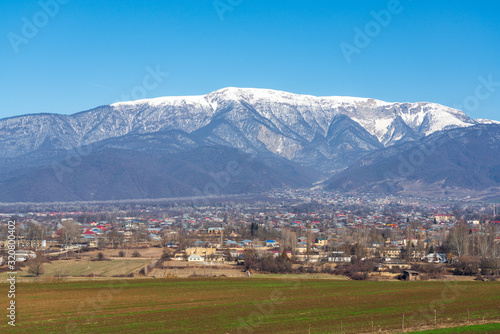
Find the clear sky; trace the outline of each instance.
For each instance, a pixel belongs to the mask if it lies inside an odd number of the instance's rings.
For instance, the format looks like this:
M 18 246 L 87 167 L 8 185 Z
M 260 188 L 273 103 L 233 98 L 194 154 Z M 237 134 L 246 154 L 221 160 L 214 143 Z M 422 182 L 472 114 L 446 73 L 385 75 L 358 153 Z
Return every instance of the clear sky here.
M 227 86 L 267 88 L 320 96 L 339 95 L 377 98 L 386 101 L 428 101 L 461 108 L 471 117 L 500 120 L 500 7 L 499 1 L 448 1 L 400 0 L 369 1 L 217 0 L 172 0 L 158 1 L 118 0 L 114 1 L 78 0 L 2 1 L 0 5 L 0 92 L 1 102 L 0 117 L 44 112 L 69 114 L 126 99 L 172 95 L 190 95 L 205 94 Z

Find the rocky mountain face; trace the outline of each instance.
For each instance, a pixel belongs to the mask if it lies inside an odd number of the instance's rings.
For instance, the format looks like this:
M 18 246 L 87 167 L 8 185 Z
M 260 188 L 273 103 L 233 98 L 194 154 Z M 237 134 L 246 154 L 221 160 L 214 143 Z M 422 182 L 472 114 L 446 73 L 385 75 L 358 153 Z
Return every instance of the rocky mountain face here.
M 224 172 L 223 162 L 236 160 L 245 173 L 232 177 L 232 183 L 218 190 L 222 193 L 240 193 L 261 191 L 277 187 L 294 187 L 307 186 L 341 171 L 373 152 L 398 147 L 424 139 L 433 134 L 444 130 L 469 127 L 489 122 L 473 120 L 460 111 L 433 103 L 390 103 L 372 99 L 345 97 L 316 97 L 263 89 L 226 88 L 202 96 L 168 97 L 117 103 L 70 115 L 44 114 L 27 115 L 0 120 L 0 189 L 3 193 L 0 201 L 37 201 L 141 198 L 191 196 L 214 181 L 213 173 Z
M 175 130 L 189 134 L 198 133 L 206 136 L 208 140 L 250 152 L 254 150 L 264 149 L 291 160 L 300 156 L 302 151 L 318 137 L 326 138 L 333 123 L 339 120 L 339 116 L 344 115 L 349 119 L 366 131 L 364 142 L 359 148 L 368 149 L 377 144 L 389 146 L 402 141 L 413 140 L 447 128 L 471 126 L 478 123 L 460 111 L 432 103 L 389 103 L 371 99 L 343 97 L 319 97 L 299 95 L 273 90 L 227 88 L 202 96 L 176 97 L 166 97 L 128 102 L 122 102 L 71 115 L 39 114 L 27 115 L 0 120 L 0 155 L 4 157 L 15 157 L 40 149 L 69 149 L 111 138 L 132 134 L 144 134 Z M 325 157 L 330 155 L 325 151 Z

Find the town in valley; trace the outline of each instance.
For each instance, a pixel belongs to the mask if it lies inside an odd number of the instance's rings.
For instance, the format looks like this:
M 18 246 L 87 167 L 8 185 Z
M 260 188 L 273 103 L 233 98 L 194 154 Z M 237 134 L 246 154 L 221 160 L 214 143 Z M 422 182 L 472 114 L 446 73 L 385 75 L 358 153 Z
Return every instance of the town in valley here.
M 6 240 L 8 221 L 16 221 L 16 262 L 21 278 L 39 280 L 46 276 L 54 276 L 61 280 L 78 277 L 219 277 L 247 277 L 260 274 L 310 274 L 339 276 L 356 280 L 443 280 L 447 279 L 494 280 L 499 279 L 500 259 L 500 217 L 496 203 L 469 202 L 453 198 L 439 201 L 399 196 L 346 195 L 314 190 L 277 190 L 266 194 L 220 199 L 175 200 L 104 203 L 74 203 L 60 207 L 40 204 L 15 208 L 28 212 L 2 212 L 1 240 Z M 7 241 L 3 241 L 1 246 L 3 271 L 7 271 Z M 115 267 L 121 260 L 128 265 Z

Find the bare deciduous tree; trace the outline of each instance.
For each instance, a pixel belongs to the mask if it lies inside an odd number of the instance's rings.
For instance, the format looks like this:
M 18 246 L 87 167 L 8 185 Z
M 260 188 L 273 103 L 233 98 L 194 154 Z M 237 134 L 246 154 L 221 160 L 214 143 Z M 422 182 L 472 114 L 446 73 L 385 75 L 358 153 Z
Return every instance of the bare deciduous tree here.
M 480 258 L 484 258 L 489 257 L 491 249 L 493 245 L 493 236 L 491 233 L 491 227 L 489 226 L 484 226 L 480 231 L 479 235 L 477 237 L 477 249 L 478 255 Z
M 46 230 L 47 230 L 46 226 L 38 223 L 28 222 L 26 226 L 25 235 L 28 240 L 42 240 L 46 239 Z
M 28 269 L 28 273 L 37 277 L 43 274 L 44 272 L 43 261 L 39 258 L 37 256 L 37 258 L 33 260 Z
M 458 257 L 465 255 L 467 255 L 469 247 L 470 240 L 469 235 L 469 228 L 467 224 L 463 223 L 459 223 L 450 230 L 449 237 L 449 242 L 451 249 L 455 252 Z
M 81 229 L 80 224 L 74 221 L 69 221 L 61 223 L 62 227 L 60 230 L 60 239 L 61 243 L 68 245 L 70 245 L 76 242 L 81 233 Z
M 110 244 L 111 244 L 113 248 L 117 248 L 119 245 L 123 243 L 124 237 L 122 233 L 120 233 L 116 230 L 112 230 L 107 233 L 108 240 Z

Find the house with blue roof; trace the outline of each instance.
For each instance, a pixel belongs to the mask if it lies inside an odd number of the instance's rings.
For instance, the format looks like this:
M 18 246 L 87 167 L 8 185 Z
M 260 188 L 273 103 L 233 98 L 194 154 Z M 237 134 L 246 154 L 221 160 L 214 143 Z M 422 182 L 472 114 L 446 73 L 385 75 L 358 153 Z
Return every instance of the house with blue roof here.
M 266 242 L 266 247 L 278 247 L 278 243 L 274 240 L 268 240 L 264 241 Z

